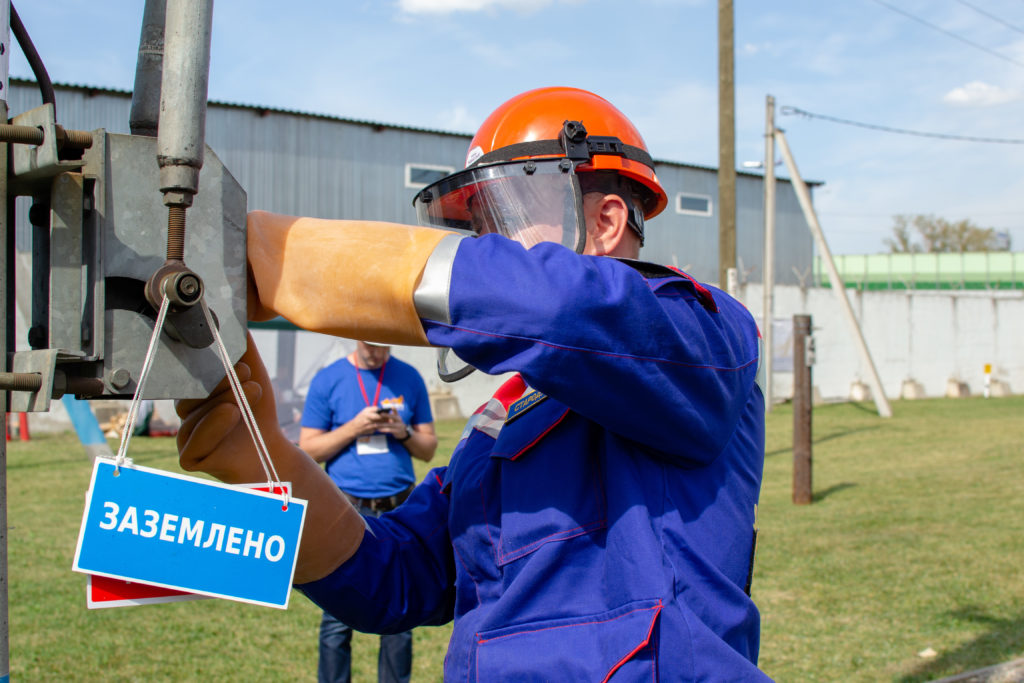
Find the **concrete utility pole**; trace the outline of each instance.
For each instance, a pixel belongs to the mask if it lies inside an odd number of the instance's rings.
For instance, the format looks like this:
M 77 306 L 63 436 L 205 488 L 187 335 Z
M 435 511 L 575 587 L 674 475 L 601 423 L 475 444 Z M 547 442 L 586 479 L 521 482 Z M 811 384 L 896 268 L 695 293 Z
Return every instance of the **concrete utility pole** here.
M 775 138 L 788 169 L 794 189 L 808 225 L 815 239 L 816 245 L 828 271 L 830 283 L 860 354 L 862 360 L 869 369 L 869 383 L 878 414 L 884 418 L 892 417 L 892 410 L 883 389 L 880 377 L 846 293 L 845 285 L 840 277 L 811 201 L 810 192 L 799 173 L 783 131 L 776 129 Z
M 775 131 L 774 110 L 775 102 L 773 96 L 769 95 L 766 98 L 766 122 L 764 168 L 764 231 L 763 278 L 762 336 L 763 340 L 763 365 L 765 372 L 765 384 L 763 388 L 766 412 L 771 412 L 773 400 L 773 336 L 775 236 L 775 193 L 776 189 L 774 157 L 775 153 L 774 140 Z
M 719 167 L 718 172 L 719 202 L 719 286 L 728 291 L 736 279 L 736 198 L 734 57 L 733 0 L 719 0 L 718 7 L 719 87 Z

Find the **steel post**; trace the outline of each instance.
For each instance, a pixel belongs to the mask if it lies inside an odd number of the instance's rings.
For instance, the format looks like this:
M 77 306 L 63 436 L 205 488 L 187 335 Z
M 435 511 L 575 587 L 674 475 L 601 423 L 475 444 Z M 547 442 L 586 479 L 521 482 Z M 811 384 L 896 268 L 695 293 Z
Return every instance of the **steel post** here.
M 164 203 L 170 206 L 191 206 L 193 197 L 198 190 L 199 171 L 203 163 L 212 17 L 212 0 L 169 0 L 166 10 L 162 80 L 158 142 L 158 162 L 160 166 L 160 188 L 164 195 Z
M 131 133 L 135 135 L 156 136 L 158 131 L 162 70 L 164 51 L 164 33 L 166 0 L 146 0 L 141 31 L 129 124 Z
M 13 341 L 14 323 L 14 241 L 15 237 L 13 201 L 8 202 L 8 144 L 0 144 L 0 322 L 0 370 L 8 371 L 8 352 Z M 0 441 L 0 683 L 8 683 L 10 675 L 8 586 L 9 577 L 8 564 L 7 483 L 7 454 L 6 435 Z M 8 89 L 8 55 L 10 51 L 10 0 L 0 0 L 0 81 L 0 122 L 6 123 L 8 119 L 7 95 Z M 0 391 L 0 400 L 5 432 L 7 428 L 7 391 Z

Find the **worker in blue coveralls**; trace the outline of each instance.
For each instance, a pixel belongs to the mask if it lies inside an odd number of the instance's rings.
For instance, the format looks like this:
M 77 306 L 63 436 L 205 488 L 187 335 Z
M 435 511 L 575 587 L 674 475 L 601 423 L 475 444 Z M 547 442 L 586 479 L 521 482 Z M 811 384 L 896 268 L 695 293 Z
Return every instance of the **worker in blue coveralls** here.
M 391 356 L 390 347 L 358 341 L 353 352 L 319 370 L 312 380 L 306 397 L 302 419 L 299 446 L 318 462 L 325 463 L 328 475 L 363 515 L 376 516 L 397 508 L 411 493 L 415 479 L 411 458 L 429 462 L 435 454 L 437 443 L 427 389 L 421 376 L 411 365 Z M 319 632 L 318 683 L 346 683 L 351 680 L 351 650 L 352 628 L 324 611 Z M 411 679 L 412 657 L 412 631 L 381 635 L 378 656 L 378 680 L 382 682 L 406 683 Z
M 385 633 L 455 620 L 444 669 L 445 680 L 612 680 L 767 681 L 757 667 L 760 616 L 750 596 L 757 505 L 763 468 L 764 402 L 759 383 L 759 334 L 749 313 L 733 299 L 677 270 L 637 261 L 646 222 L 668 203 L 640 133 L 619 110 L 595 94 L 571 88 L 543 88 L 513 97 L 487 118 L 470 144 L 466 168 L 420 191 L 414 203 L 427 227 L 287 217 L 255 212 L 249 215 L 250 316 L 257 320 L 280 314 L 304 328 L 386 344 L 429 344 L 451 350 L 444 372 L 457 376 L 469 368 L 514 375 L 471 419 L 447 466 L 434 469 L 399 508 L 378 518 L 361 518 L 310 458 L 277 434 L 274 404 L 263 364 L 251 347 L 237 366 L 278 468 L 309 503 L 295 582 L 308 597 L 356 629 Z M 205 400 L 181 402 L 180 463 L 233 482 L 257 479 L 260 466 L 226 386 Z

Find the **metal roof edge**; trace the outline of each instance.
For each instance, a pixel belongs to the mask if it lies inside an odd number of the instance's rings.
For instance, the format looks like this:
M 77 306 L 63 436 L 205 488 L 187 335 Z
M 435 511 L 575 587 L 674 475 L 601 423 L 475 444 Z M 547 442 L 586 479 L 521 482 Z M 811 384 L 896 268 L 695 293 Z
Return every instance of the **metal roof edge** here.
M 260 105 L 238 103 L 215 100 L 208 100 L 209 105 L 218 107 L 248 110 L 264 115 L 271 113 L 284 114 L 309 118 L 343 122 L 380 129 L 391 129 L 434 134 L 463 138 L 470 141 L 474 134 L 367 120 L 313 112 Z M 112 87 L 54 82 L 53 87 L 57 89 L 84 91 L 91 94 L 107 94 L 131 97 L 132 91 Z M 654 159 L 655 164 L 717 172 L 717 167 L 662 159 Z M 37 81 L 20 77 L 10 76 L 9 83 L 37 87 Z M 762 174 L 737 169 L 737 174 L 742 176 L 762 178 Z M 806 180 L 806 184 L 813 187 L 823 185 L 824 181 Z M 777 178 L 783 182 L 791 182 L 786 178 Z

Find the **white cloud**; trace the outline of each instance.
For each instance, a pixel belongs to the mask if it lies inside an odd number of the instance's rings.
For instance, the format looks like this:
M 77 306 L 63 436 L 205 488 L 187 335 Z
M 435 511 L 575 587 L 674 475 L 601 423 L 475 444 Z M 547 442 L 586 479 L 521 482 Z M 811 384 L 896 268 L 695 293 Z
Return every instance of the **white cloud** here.
M 496 8 L 511 8 L 519 10 L 534 10 L 552 3 L 557 0 L 398 0 L 398 6 L 403 12 L 411 14 L 446 14 L 459 11 L 468 11 L 472 12 Z
M 450 108 L 443 110 L 439 116 L 435 117 L 442 129 L 451 131 L 462 132 L 474 132 L 481 122 L 465 105 L 457 104 Z
M 973 81 L 963 86 L 955 88 L 943 96 L 943 101 L 952 105 L 970 107 L 986 107 L 1004 104 L 1022 99 L 1022 92 L 1008 89 L 978 81 Z

